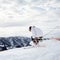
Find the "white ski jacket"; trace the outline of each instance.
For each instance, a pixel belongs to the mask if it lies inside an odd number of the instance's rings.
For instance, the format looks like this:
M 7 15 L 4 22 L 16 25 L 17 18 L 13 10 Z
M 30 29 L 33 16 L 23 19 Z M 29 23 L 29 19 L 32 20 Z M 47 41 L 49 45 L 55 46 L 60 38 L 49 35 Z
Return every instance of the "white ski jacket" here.
M 33 25 L 31 29 L 32 35 L 33 38 L 38 37 L 39 37 L 43 36 L 43 32 L 38 28 L 34 26 Z

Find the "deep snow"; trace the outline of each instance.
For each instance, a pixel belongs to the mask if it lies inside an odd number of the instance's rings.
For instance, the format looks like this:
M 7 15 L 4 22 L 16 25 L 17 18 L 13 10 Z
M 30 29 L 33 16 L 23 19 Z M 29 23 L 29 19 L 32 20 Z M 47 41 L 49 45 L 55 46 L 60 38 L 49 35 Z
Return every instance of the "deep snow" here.
M 56 40 L 43 40 L 45 41 L 41 42 L 40 41 L 41 45 L 40 47 L 27 47 L 17 48 L 5 51 L 1 52 L 0 53 L 0 60 L 60 60 L 60 41 Z M 46 47 L 41 47 L 44 45 Z

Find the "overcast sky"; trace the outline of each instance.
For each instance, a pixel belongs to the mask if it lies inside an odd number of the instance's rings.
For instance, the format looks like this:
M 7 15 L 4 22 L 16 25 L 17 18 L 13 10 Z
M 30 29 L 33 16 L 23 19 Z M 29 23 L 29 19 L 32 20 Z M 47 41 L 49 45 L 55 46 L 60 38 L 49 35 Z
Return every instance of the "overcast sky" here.
M 32 25 L 34 25 L 38 26 L 43 29 L 44 28 L 51 27 L 49 28 L 53 27 L 60 26 L 60 0 L 0 0 L 0 29 L 1 27 L 0 33 L 2 29 L 2 28 L 15 27 L 24 27 Z

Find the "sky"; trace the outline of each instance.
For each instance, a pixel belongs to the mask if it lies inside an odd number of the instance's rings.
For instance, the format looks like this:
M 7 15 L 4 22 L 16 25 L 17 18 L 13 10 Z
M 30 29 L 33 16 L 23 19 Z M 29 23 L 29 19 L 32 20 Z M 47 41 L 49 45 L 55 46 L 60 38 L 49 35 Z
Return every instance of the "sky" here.
M 26 26 L 27 30 L 29 26 L 32 25 L 38 26 L 40 28 L 44 31 L 44 29 L 51 29 L 55 27 L 56 27 L 60 28 L 60 0 L 0 0 L 0 32 L 3 36 L 4 34 L 5 33 L 6 35 L 7 31 L 11 32 L 15 31 L 14 34 L 16 31 L 17 29 L 17 33 L 19 29 L 20 30 L 22 31 L 24 29 L 20 27 L 24 27 L 25 28 Z M 3 31 L 4 33 L 2 33 Z

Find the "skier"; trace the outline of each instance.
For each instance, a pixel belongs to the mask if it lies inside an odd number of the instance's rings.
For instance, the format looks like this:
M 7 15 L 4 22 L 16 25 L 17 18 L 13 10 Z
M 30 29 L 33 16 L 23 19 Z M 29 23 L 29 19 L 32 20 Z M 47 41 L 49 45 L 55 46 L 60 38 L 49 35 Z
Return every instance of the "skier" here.
M 42 41 L 43 36 L 43 32 L 38 28 L 35 26 L 31 26 L 30 25 L 29 30 L 32 34 L 31 38 L 34 44 L 34 45 L 38 45 L 39 41 Z

